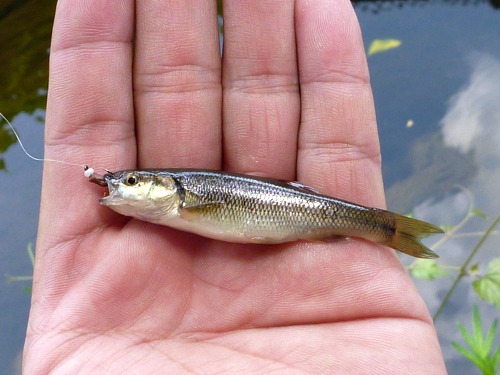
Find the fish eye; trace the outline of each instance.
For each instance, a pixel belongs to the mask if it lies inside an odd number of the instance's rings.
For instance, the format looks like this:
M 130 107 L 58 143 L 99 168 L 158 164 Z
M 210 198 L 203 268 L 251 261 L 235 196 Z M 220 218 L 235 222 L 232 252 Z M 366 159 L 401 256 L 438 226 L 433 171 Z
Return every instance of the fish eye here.
M 139 180 L 138 176 L 134 175 L 135 174 L 131 174 L 125 177 L 127 178 L 124 179 L 124 183 L 129 186 L 132 186 L 136 185 L 139 181 Z

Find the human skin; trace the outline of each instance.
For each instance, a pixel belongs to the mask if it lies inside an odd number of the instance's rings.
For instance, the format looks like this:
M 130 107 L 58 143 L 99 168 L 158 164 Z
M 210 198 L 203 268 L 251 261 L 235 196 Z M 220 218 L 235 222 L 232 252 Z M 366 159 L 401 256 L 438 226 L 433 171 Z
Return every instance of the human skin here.
M 333 243 L 296 243 L 277 245 L 245 245 L 220 242 L 121 216 L 98 204 L 103 189 L 87 182 L 79 168 L 46 162 L 44 172 L 32 302 L 23 360 L 23 374 L 154 373 L 189 373 L 440 374 L 446 372 L 436 333 L 426 306 L 392 250 L 357 239 L 341 239 Z M 52 39 L 45 143 L 45 157 L 110 169 L 179 167 L 219 169 L 299 181 L 332 196 L 379 208 L 385 206 L 380 154 L 372 94 L 359 26 L 349 0 L 224 1 L 224 52 L 220 60 L 216 2 L 203 0 L 59 0 Z

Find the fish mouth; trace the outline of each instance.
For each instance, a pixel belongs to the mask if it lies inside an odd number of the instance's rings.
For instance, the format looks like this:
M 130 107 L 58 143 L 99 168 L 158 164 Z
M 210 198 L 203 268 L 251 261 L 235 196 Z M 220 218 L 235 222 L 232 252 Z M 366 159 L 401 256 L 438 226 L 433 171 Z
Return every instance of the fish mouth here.
M 104 193 L 104 195 L 99 201 L 101 205 L 105 206 L 109 206 L 119 204 L 119 202 L 123 200 L 118 191 L 118 181 L 116 181 L 110 176 L 105 176 L 105 179 L 107 184 L 107 188 Z

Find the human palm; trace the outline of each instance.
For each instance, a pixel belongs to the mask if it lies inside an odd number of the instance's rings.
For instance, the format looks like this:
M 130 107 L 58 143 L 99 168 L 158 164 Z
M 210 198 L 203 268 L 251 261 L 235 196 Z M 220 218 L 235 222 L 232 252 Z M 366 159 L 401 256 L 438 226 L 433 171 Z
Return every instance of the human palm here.
M 23 360 L 25 373 L 254 373 L 410 373 L 437 374 L 445 371 L 433 325 L 425 306 L 397 258 L 389 249 L 356 239 L 343 239 L 330 244 L 300 242 L 280 245 L 244 245 L 225 243 L 124 217 L 97 205 L 102 189 L 85 181 L 81 170 L 49 163 L 45 165 L 32 305 Z M 54 29 L 47 115 L 46 156 L 111 169 L 178 167 L 222 169 L 292 180 L 296 179 L 327 194 L 374 206 L 384 206 L 379 150 L 373 105 L 359 27 L 349 1 L 224 2 L 224 58 L 220 61 L 215 1 L 138 1 L 134 1 L 59 0 Z

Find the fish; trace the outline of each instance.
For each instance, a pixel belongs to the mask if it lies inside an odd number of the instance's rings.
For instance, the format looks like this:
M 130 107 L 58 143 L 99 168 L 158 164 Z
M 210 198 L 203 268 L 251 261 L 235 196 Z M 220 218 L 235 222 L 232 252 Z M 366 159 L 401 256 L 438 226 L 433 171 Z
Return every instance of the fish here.
M 300 183 L 243 174 L 197 169 L 151 169 L 147 170 L 126 170 L 91 176 L 90 181 L 107 188 L 107 194 L 100 199 L 100 204 L 126 216 L 192 233 L 213 239 L 236 243 L 277 244 L 301 240 L 329 242 L 338 237 L 355 237 L 383 245 L 415 257 L 430 259 L 439 256 L 420 242 L 421 238 L 444 232 L 441 228 L 429 223 L 378 208 L 368 207 L 322 194 L 313 188 Z

